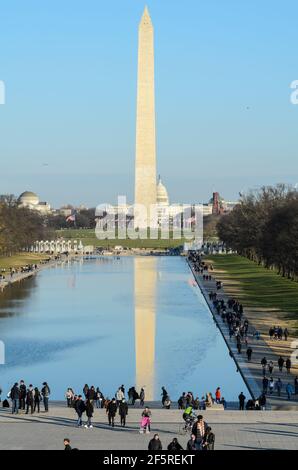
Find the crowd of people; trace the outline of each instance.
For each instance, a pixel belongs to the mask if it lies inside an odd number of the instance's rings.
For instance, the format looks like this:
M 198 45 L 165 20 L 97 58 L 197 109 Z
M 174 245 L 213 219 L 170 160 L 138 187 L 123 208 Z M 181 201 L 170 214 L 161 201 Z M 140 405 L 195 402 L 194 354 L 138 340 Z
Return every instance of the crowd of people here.
M 200 398 L 197 396 L 195 399 L 192 392 L 183 392 L 181 396 L 179 397 L 178 402 L 178 409 L 184 410 L 191 407 L 195 410 L 205 410 L 211 407 L 215 404 L 222 405 L 224 409 L 227 409 L 227 403 L 224 397 L 222 396 L 220 387 L 217 387 L 214 397 L 210 391 L 204 395 Z
M 51 392 L 48 384 L 45 381 L 40 388 L 31 384 L 30 383 L 27 387 L 23 379 L 19 382 L 15 382 L 14 384 L 8 393 L 6 398 L 3 402 L 3 407 L 9 408 L 10 406 L 8 400 L 9 398 L 11 401 L 11 410 L 12 414 L 17 414 L 20 412 L 25 412 L 25 414 L 32 414 L 36 412 L 40 414 L 40 406 L 43 402 L 44 411 L 47 412 L 49 411 L 49 397 Z M 0 399 L 1 397 L 2 391 L 0 388 Z
M 68 407 L 73 407 L 77 415 L 77 427 L 93 428 L 92 419 L 94 412 L 94 407 L 106 409 L 108 425 L 114 428 L 117 414 L 119 415 L 120 426 L 125 428 L 129 407 L 128 405 L 135 405 L 136 400 L 140 400 L 141 405 L 144 406 L 145 393 L 143 387 L 138 395 L 134 386 L 129 389 L 127 394 L 128 398 L 126 402 L 125 389 L 124 385 L 119 386 L 113 399 L 105 398 L 99 388 L 85 384 L 82 390 L 83 394 L 76 395 L 72 388 L 68 388 L 65 394 Z M 225 403 L 225 400 L 221 396 L 220 386 L 215 390 L 215 399 L 210 392 L 201 402 L 196 400 L 192 392 L 183 393 L 178 401 L 178 408 L 183 410 L 183 417 L 192 420 L 192 436 L 187 445 L 187 450 L 213 450 L 215 438 L 211 429 L 204 421 L 201 415 L 197 417 L 194 410 L 201 409 L 206 409 L 209 403 Z M 152 412 L 147 405 L 140 414 L 140 433 L 150 434 L 151 430 Z M 149 442 L 148 450 L 160 450 L 163 448 L 157 433 Z M 170 409 L 170 397 L 165 387 L 162 387 L 161 397 L 162 405 L 165 409 Z M 169 450 L 182 450 L 177 438 L 174 438 L 167 448 Z M 86 413 L 86 425 L 83 424 L 83 414 Z
M 225 298 L 221 295 L 222 283 L 214 279 L 209 273 L 214 271 L 213 266 L 205 262 L 199 252 L 192 252 L 189 256 L 189 260 L 192 264 L 194 271 L 202 276 L 203 281 L 215 281 L 215 289 L 208 291 L 209 299 L 212 304 L 214 311 L 228 327 L 230 341 L 234 338 L 239 356 L 244 350 L 248 362 L 251 362 L 254 354 L 253 345 L 253 340 L 260 340 L 260 332 L 253 328 L 244 314 L 244 309 L 242 304 L 235 298 Z M 283 372 L 284 367 L 288 376 L 291 372 L 291 359 L 280 356 L 276 364 L 271 360 L 269 361 L 264 357 L 261 362 L 263 375 L 262 386 L 262 393 L 259 398 L 252 403 L 253 400 L 246 404 L 251 409 L 265 409 L 264 403 L 266 403 L 266 395 L 276 393 L 280 398 L 284 392 L 289 401 L 293 395 L 298 395 L 298 378 L 294 377 L 294 384 L 289 380 L 284 384 L 280 377 L 274 379 L 273 372 L 278 367 L 279 372 Z M 289 330 L 275 325 L 269 328 L 269 338 L 273 341 L 287 341 L 289 336 Z M 243 404 L 239 404 L 241 410 Z
M 269 336 L 271 340 L 277 340 L 281 341 L 283 338 L 284 336 L 284 340 L 287 341 L 289 334 L 289 332 L 287 328 L 283 329 L 279 326 L 275 326 L 274 324 L 269 330 Z
M 8 269 L 2 268 L 1 271 L 0 276 L 0 280 L 4 280 L 11 279 L 13 278 L 15 274 L 22 273 L 26 273 L 35 271 L 38 267 L 37 264 L 29 264 L 19 267 L 11 267 Z

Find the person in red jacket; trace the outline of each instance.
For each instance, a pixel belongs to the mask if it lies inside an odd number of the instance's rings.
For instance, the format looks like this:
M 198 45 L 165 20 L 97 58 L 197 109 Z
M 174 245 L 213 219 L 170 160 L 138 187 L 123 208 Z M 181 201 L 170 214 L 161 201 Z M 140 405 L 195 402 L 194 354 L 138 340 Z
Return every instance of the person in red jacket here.
M 217 404 L 218 403 L 219 405 L 221 398 L 221 391 L 219 386 L 216 390 L 215 395 L 215 399 Z

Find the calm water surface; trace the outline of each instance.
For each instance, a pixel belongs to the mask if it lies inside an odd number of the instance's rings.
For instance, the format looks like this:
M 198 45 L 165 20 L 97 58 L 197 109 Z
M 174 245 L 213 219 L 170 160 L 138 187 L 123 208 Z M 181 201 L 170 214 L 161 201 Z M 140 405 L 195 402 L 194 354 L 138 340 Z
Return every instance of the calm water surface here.
M 91 260 L 74 261 L 45 269 L 32 279 L 6 289 L 0 296 L 0 338 L 6 344 L 6 365 L 0 367 L 0 385 L 5 393 L 13 382 L 23 378 L 26 382 L 39 385 L 46 380 L 51 386 L 53 399 L 63 399 L 65 390 L 69 385 L 80 393 L 84 383 L 101 387 L 103 393 L 111 396 L 119 385 L 145 387 L 147 399 L 160 399 L 160 387 L 164 384 L 175 401 L 181 392 L 191 390 L 198 396 L 221 385 L 226 400 L 236 400 L 240 391 L 248 392 L 228 353 L 226 346 L 214 322 L 199 288 L 193 285 L 193 277 L 184 259 L 179 257 L 125 257 L 118 259 L 104 257 Z

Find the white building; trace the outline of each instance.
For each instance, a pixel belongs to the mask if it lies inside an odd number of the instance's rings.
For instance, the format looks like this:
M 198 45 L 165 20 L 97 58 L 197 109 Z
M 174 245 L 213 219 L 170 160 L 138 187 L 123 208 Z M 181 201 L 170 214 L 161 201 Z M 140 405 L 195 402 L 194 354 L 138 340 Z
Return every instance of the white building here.
M 34 192 L 26 191 L 19 196 L 18 201 L 19 207 L 23 207 L 27 208 L 31 210 L 35 210 L 44 215 L 51 213 L 51 206 L 46 202 L 41 202 L 40 203 L 39 198 Z

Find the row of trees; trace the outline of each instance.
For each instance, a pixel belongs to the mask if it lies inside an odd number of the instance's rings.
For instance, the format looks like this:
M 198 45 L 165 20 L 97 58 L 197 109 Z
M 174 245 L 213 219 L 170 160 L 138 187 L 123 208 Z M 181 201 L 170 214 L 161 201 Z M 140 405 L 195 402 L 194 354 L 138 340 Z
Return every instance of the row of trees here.
M 38 213 L 25 208 L 18 207 L 17 200 L 14 196 L 8 195 L 10 196 L 0 196 L 0 255 L 9 255 L 26 248 L 39 239 L 43 239 L 48 233 L 48 229 L 42 216 Z
M 75 224 L 67 221 L 67 217 L 63 215 L 51 215 L 47 217 L 46 222 L 47 226 L 54 229 L 59 229 L 74 228 L 95 229 L 96 222 L 95 221 L 95 208 L 91 209 L 83 209 L 76 213 L 76 217 Z
M 246 195 L 242 195 L 240 202 L 231 213 L 222 217 L 217 225 L 218 234 L 219 238 L 238 253 L 267 267 L 277 269 L 282 276 L 297 280 L 298 276 L 298 193 L 294 188 L 281 184 L 274 187 L 264 187 L 257 191 L 253 191 Z

